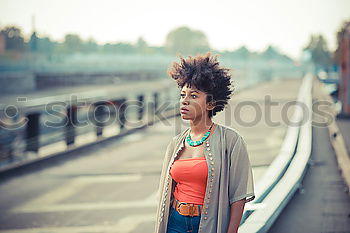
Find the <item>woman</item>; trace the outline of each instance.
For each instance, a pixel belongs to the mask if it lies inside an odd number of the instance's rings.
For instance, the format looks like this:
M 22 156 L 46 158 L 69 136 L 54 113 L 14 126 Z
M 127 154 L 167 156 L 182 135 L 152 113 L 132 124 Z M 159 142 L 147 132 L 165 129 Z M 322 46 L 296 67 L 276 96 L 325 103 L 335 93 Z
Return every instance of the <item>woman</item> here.
M 237 232 L 241 219 L 245 203 L 251 201 L 255 198 L 252 172 L 245 142 L 243 138 L 235 129 L 213 122 L 211 118 L 224 109 L 232 93 L 230 80 L 229 69 L 220 67 L 216 57 L 209 53 L 186 59 L 181 58 L 181 63 L 174 63 L 168 73 L 176 82 L 181 91 L 180 96 L 180 109 L 182 119 L 190 121 L 190 127 L 174 137 L 167 146 L 160 179 L 159 198 L 155 228 L 155 233 L 191 232 L 208 233 L 232 233 Z

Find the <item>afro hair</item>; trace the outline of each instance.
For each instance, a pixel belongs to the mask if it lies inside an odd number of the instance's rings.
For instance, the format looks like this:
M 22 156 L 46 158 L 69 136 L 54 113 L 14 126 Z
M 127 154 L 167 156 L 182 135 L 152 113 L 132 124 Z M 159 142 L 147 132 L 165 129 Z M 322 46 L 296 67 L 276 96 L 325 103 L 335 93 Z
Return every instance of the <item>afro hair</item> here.
M 180 54 L 180 62 L 173 62 L 167 72 L 170 77 L 176 81 L 179 88 L 186 86 L 192 87 L 192 84 L 197 89 L 206 93 L 207 95 L 206 102 L 214 102 L 215 107 L 211 110 L 208 113 L 209 118 L 216 115 L 216 113 L 222 111 L 230 98 L 235 89 L 231 81 L 230 69 L 219 66 L 219 62 L 217 60 L 217 54 L 212 56 L 210 52 L 202 55 L 200 54 L 193 57 L 189 56 L 186 60 Z M 234 88 L 230 90 L 231 85 Z

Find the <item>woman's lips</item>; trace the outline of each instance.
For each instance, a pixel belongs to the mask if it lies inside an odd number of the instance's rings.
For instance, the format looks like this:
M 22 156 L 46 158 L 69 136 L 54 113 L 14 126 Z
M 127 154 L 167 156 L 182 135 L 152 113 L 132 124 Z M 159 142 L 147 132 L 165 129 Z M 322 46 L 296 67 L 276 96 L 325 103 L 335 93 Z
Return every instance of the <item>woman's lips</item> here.
M 181 110 L 181 114 L 182 112 L 183 114 L 188 112 L 188 110 Z
M 181 108 L 180 111 L 182 113 L 187 113 L 189 110 L 185 108 Z

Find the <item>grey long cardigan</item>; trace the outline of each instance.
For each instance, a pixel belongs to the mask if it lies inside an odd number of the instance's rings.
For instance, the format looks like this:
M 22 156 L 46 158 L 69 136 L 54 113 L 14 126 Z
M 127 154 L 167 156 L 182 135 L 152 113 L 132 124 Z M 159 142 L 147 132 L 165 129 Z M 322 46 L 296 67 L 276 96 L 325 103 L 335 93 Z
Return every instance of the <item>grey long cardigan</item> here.
M 211 136 L 206 140 L 204 152 L 208 167 L 208 176 L 204 202 L 204 206 L 200 221 L 199 229 L 199 233 L 226 233 L 230 219 L 230 205 L 234 202 L 246 198 L 246 202 L 252 201 L 255 198 L 253 176 L 245 142 L 241 135 L 234 129 L 220 124 L 217 124 Z M 189 132 L 188 128 L 172 138 L 167 147 L 161 173 L 159 188 L 158 193 L 159 197 L 156 217 L 155 230 L 156 233 L 166 233 L 167 226 L 170 207 L 174 197 L 173 193 L 176 185 L 170 174 L 170 168 L 185 145 L 184 146 L 185 139 Z

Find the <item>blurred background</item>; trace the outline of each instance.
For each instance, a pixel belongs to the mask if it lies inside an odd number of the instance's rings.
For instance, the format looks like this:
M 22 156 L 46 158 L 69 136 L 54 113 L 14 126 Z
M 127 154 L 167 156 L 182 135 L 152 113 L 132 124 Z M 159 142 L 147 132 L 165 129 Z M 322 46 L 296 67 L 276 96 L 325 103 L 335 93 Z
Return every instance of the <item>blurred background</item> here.
M 350 2 L 346 0 L 304 1 L 300 0 L 196 1 L 167 1 L 57 0 L 0 0 L 0 172 L 1 176 L 0 195 L 0 232 L 152 232 L 157 198 L 156 191 L 164 153 L 169 140 L 188 126 L 188 122 L 182 122 L 178 109 L 178 90 L 175 83 L 166 73 L 172 62 L 179 61 L 179 56 L 187 57 L 210 52 L 217 54 L 221 65 L 231 69 L 237 95 L 226 110 L 215 117 L 214 121 L 236 128 L 247 138 L 256 184 L 262 179 L 278 155 L 288 132 L 288 122 L 283 121 L 283 103 L 297 100 L 304 76 L 311 73 L 321 84 L 331 98 L 337 112 L 346 119 L 350 115 L 349 78 Z M 263 101 L 267 95 L 278 102 L 278 107 L 270 113 L 272 118 L 281 123 L 279 127 L 269 124 L 263 116 L 256 125 L 237 123 L 239 117 L 250 123 L 251 110 L 247 109 L 236 116 L 235 106 L 243 101 L 253 101 L 262 106 L 267 105 Z M 244 220 L 252 213 L 247 211 Z M 286 114 L 292 117 L 294 110 Z M 350 124 L 344 123 L 344 130 Z

